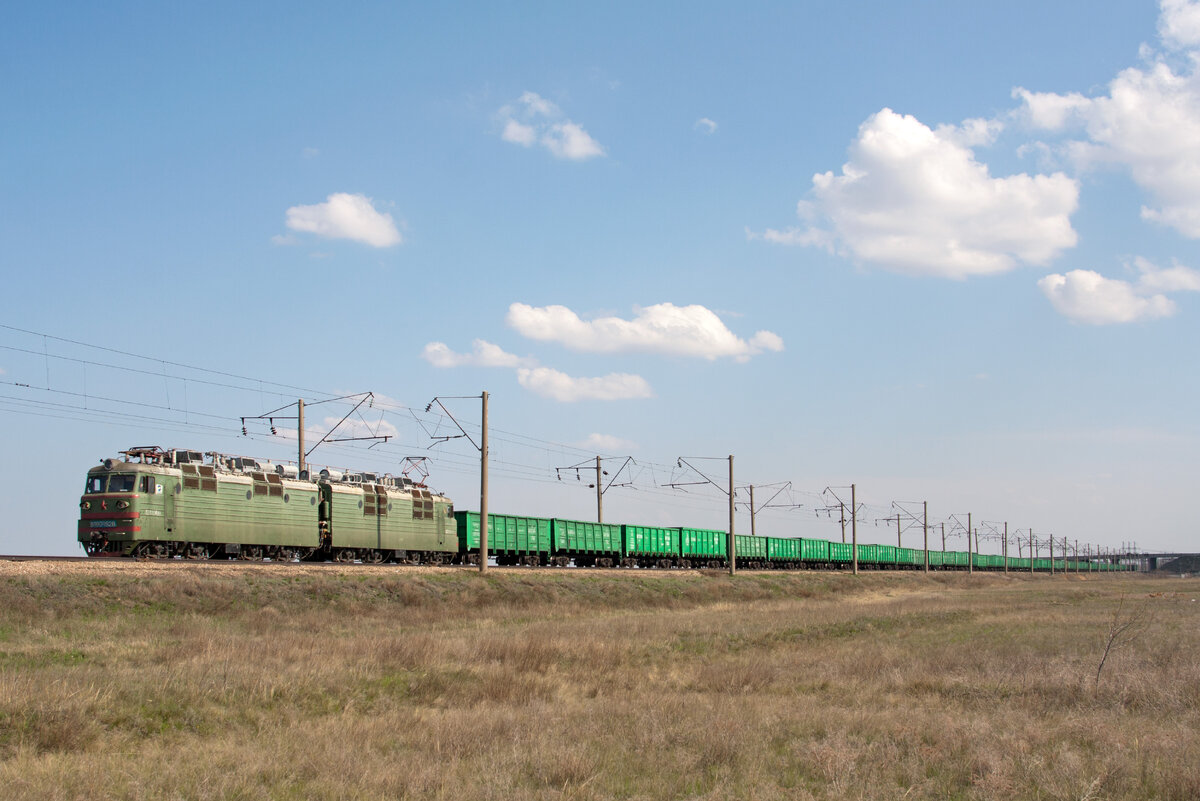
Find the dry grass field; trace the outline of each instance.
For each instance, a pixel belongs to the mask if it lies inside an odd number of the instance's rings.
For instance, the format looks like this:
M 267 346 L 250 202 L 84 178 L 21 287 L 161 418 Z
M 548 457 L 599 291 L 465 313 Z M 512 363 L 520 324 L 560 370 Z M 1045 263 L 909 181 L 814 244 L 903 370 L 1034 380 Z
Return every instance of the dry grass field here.
M 619 571 L 494 571 L 486 577 L 455 569 L 144 564 L 4 564 L 0 565 L 0 790 L 5 799 L 397 799 L 1200 799 L 1200 580 L 1078 577 L 783 573 L 737 576 Z

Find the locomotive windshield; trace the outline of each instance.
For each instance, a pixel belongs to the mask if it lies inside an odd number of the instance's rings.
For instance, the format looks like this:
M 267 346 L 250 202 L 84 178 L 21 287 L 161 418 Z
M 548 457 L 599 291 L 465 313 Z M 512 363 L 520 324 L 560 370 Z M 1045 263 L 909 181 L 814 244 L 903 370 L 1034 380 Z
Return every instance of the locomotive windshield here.
M 84 493 L 91 494 L 109 492 L 133 492 L 136 482 L 136 476 L 132 474 L 114 474 L 109 476 L 104 475 L 90 476 L 87 481 Z

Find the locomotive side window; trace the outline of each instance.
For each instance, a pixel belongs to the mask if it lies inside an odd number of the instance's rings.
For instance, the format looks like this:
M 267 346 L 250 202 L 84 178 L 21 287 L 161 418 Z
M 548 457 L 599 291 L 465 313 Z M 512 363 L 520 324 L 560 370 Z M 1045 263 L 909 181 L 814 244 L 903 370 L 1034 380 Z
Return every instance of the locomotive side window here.
M 154 494 L 155 490 L 154 483 L 154 477 L 150 475 L 145 475 L 141 477 L 139 484 L 139 492 L 146 494 Z
M 93 476 L 88 478 L 85 489 L 85 493 L 91 494 L 105 492 L 106 476 L 100 475 L 102 476 Z

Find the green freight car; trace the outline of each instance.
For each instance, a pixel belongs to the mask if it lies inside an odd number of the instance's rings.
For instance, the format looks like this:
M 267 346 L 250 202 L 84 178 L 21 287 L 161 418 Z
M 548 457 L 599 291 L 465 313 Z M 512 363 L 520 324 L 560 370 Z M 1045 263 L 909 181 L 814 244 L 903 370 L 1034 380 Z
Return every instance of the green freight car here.
M 772 567 L 787 569 L 795 569 L 802 566 L 802 546 L 800 538 L 789 538 L 767 537 L 767 557 Z
M 737 566 L 752 569 L 765 569 L 769 567 L 767 543 L 767 537 L 752 535 L 735 535 L 735 550 L 737 561 Z
M 896 563 L 898 566 L 910 569 L 924 566 L 924 551 L 911 548 L 902 548 L 898 547 L 896 550 Z
M 549 564 L 551 549 L 551 519 L 495 514 L 488 514 L 488 554 L 495 558 L 497 565 L 516 565 L 520 564 L 533 566 Z M 480 513 L 472 511 L 457 511 L 455 515 L 457 526 L 459 553 L 467 555 L 467 561 L 478 564 L 480 549 Z
M 728 535 L 726 531 L 682 527 L 680 531 L 681 567 L 720 568 L 727 566 Z
M 841 566 L 852 563 L 853 558 L 853 545 L 850 543 L 830 541 L 829 545 L 830 555 L 830 562 L 836 566 Z
M 565 566 L 568 560 L 573 560 L 576 566 L 597 567 L 613 567 L 619 564 L 622 556 L 621 525 L 560 519 L 556 518 L 551 521 L 552 546 L 554 564 Z
M 680 528 L 673 528 L 632 525 L 622 525 L 623 554 L 622 565 L 628 567 L 658 567 L 663 568 L 676 566 L 680 559 Z
M 807 564 L 811 566 L 822 565 L 828 565 L 831 561 L 831 549 L 833 544 L 826 540 L 804 538 L 800 539 L 802 560 Z

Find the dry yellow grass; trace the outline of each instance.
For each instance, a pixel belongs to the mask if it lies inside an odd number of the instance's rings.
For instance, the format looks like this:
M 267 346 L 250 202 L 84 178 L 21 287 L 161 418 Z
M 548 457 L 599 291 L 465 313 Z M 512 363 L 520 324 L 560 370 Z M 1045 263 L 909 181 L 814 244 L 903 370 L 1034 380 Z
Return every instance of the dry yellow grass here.
M 187 565 L 89 564 L 32 568 L 0 563 L 0 783 L 6 798 L 353 799 L 361 798 L 538 799 L 780 798 L 1200 799 L 1200 599 L 1200 580 L 1045 577 L 802 574 L 724 575 L 635 572 L 497 571 L 484 578 L 464 570 Z M 1113 651 L 1098 683 L 1094 677 L 1120 599 L 1147 614 L 1134 641 Z

